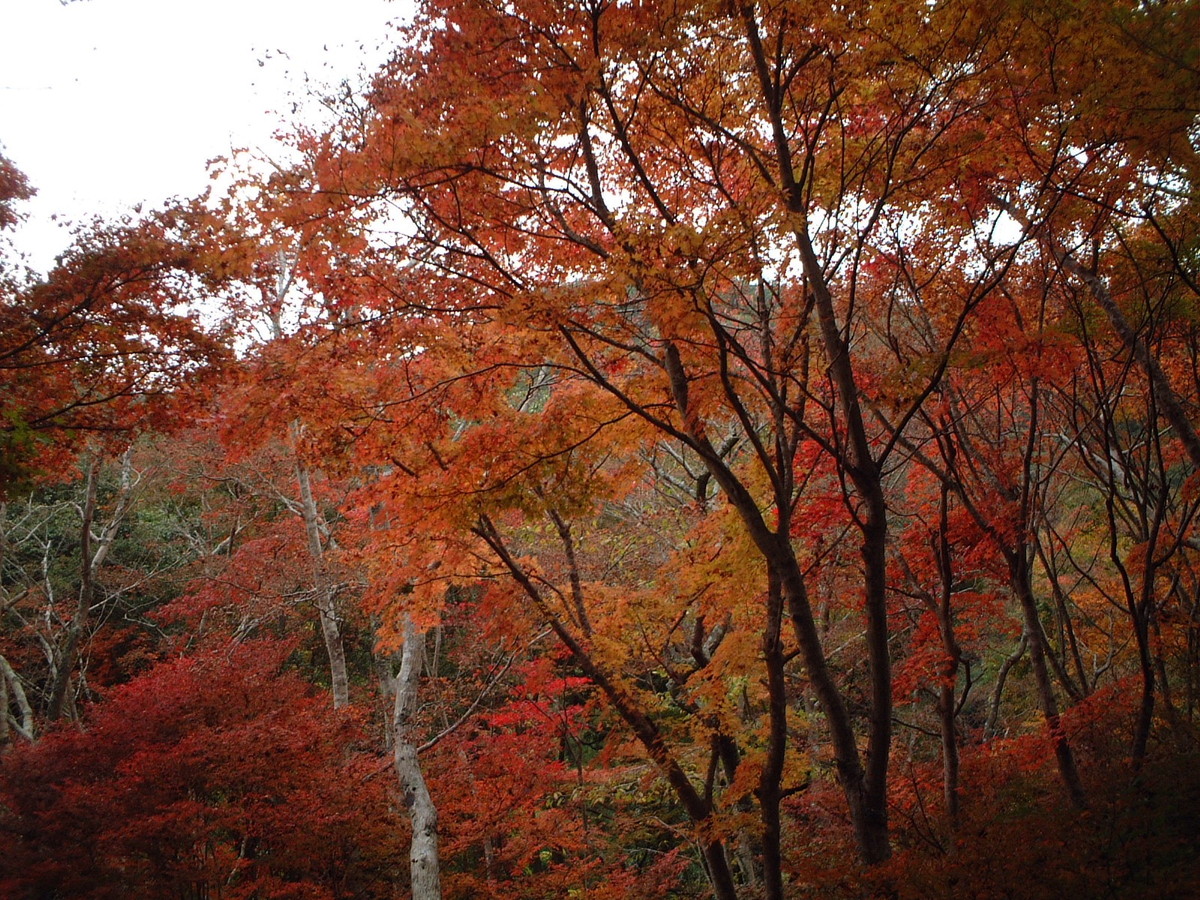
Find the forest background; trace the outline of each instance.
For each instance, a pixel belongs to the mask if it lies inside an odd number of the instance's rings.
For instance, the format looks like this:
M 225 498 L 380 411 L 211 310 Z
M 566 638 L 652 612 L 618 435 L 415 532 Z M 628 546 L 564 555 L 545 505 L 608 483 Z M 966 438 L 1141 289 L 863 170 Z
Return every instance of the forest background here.
M 1200 162 L 1200 10 L 1194 2 L 808 2 L 426 0 L 366 89 L 325 97 L 328 120 L 282 134 L 294 163 L 227 167 L 207 196 L 83 229 L 44 277 L 6 257 L 0 277 L 0 832 L 0 892 L 13 897 L 935 897 L 1195 897 L 1200 581 L 1197 552 L 1200 252 L 1196 207 Z M 0 226 L 16 229 L 32 188 L 14 164 L 0 159 Z

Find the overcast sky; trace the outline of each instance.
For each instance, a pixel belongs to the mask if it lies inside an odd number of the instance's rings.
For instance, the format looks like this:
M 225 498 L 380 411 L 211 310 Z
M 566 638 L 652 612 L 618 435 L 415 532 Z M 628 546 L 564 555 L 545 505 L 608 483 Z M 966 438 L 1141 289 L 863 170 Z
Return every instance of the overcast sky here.
M 294 96 L 305 94 L 304 74 L 319 83 L 334 84 L 380 62 L 395 30 L 387 24 L 407 14 L 410 0 L 342 0 L 306 3 L 295 0 L 73 0 L 0 0 L 0 147 L 39 191 L 15 239 L 35 267 L 45 269 L 69 238 L 50 218 L 54 213 L 77 221 L 95 213 L 114 214 L 137 203 L 157 204 L 170 195 L 192 196 L 207 185 L 206 161 L 238 147 L 266 147 Z

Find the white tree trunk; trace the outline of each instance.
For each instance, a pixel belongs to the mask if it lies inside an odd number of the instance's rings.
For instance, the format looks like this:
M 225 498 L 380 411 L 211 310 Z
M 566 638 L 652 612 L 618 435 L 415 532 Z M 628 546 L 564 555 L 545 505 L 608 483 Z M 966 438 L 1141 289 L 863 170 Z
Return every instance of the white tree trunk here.
M 0 709 L 0 751 L 11 742 L 10 734 L 13 727 L 26 740 L 33 741 L 35 728 L 33 710 L 17 674 L 5 658 L 0 654 L 0 697 L 3 701 Z M 10 721 L 11 715 L 9 705 L 14 700 L 21 715 L 21 722 Z
M 410 848 L 410 863 L 413 900 L 441 900 L 440 869 L 437 830 L 437 812 L 430 795 L 420 767 L 411 721 L 417 707 L 417 696 L 426 634 L 419 630 L 409 615 L 404 614 L 404 642 L 399 673 L 394 680 L 395 698 L 393 721 L 393 745 L 394 763 L 412 826 L 412 836 Z
M 336 588 L 331 582 L 326 568 L 320 514 L 312 493 L 310 472 L 300 457 L 298 437 L 301 429 L 299 421 L 293 421 L 289 428 L 300 496 L 300 510 L 305 525 L 308 548 L 313 568 L 315 601 L 323 640 L 329 661 L 332 699 L 335 709 L 347 706 L 349 702 L 348 674 L 335 600 Z M 263 298 L 267 307 L 271 332 L 274 339 L 281 340 L 284 334 L 282 319 L 283 303 L 296 277 L 296 257 L 284 250 L 278 250 L 276 257 L 278 272 L 272 293 L 263 287 Z
M 309 553 L 313 563 L 315 603 L 318 613 L 322 636 L 328 656 L 334 708 L 342 708 L 349 704 L 349 693 L 347 667 L 335 602 L 335 590 L 326 569 L 319 511 L 313 495 L 309 471 L 297 456 L 296 471 L 300 494 L 302 515 L 305 525 Z

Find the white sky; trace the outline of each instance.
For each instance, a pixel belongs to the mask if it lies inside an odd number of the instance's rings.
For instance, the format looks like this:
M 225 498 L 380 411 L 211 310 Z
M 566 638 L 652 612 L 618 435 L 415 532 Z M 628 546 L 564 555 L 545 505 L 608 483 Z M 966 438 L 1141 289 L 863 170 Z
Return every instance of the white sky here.
M 0 147 L 39 192 L 23 209 L 29 218 L 12 234 L 15 243 L 36 269 L 45 270 L 70 239 L 68 233 L 50 220 L 52 214 L 78 221 L 97 213 L 113 215 L 138 203 L 157 205 L 169 196 L 196 196 L 209 184 L 205 161 L 240 147 L 265 148 L 296 95 L 305 95 L 305 74 L 316 84 L 334 84 L 382 61 L 395 32 L 388 23 L 408 15 L 410 0 L 97 0 L 0 0 Z

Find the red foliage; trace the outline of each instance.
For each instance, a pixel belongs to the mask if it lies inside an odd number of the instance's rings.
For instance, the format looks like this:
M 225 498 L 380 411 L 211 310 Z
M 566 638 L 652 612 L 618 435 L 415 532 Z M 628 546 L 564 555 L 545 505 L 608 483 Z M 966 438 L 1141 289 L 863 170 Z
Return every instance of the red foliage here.
M 67 461 L 90 439 L 91 444 L 127 445 L 133 435 L 151 428 L 167 430 L 187 420 L 203 372 L 212 371 L 227 355 L 222 336 L 207 330 L 190 310 L 211 296 L 203 289 L 213 276 L 175 234 L 169 215 L 133 224 L 96 225 L 81 234 L 46 278 L 23 289 L 0 293 L 0 391 L 6 398 L 0 426 L 0 493 L 6 493 L 35 473 L 49 479 L 68 470 Z M 6 173 L 0 168 L 0 223 L 4 219 L 3 208 Z
M 13 208 L 13 201 L 29 200 L 35 192 L 30 186 L 25 175 L 12 164 L 7 158 L 0 156 L 0 229 L 8 228 L 16 224 L 20 218 Z
M 6 756 L 0 769 L 0 823 L 7 851 L 0 863 L 0 894 L 6 896 L 137 897 L 391 897 L 397 880 L 395 820 L 390 811 L 377 759 L 353 751 L 359 734 L 353 721 L 330 711 L 294 674 L 278 672 L 288 648 L 260 643 L 237 647 L 226 653 L 170 661 L 116 690 L 96 709 L 84 730 L 66 727 Z

